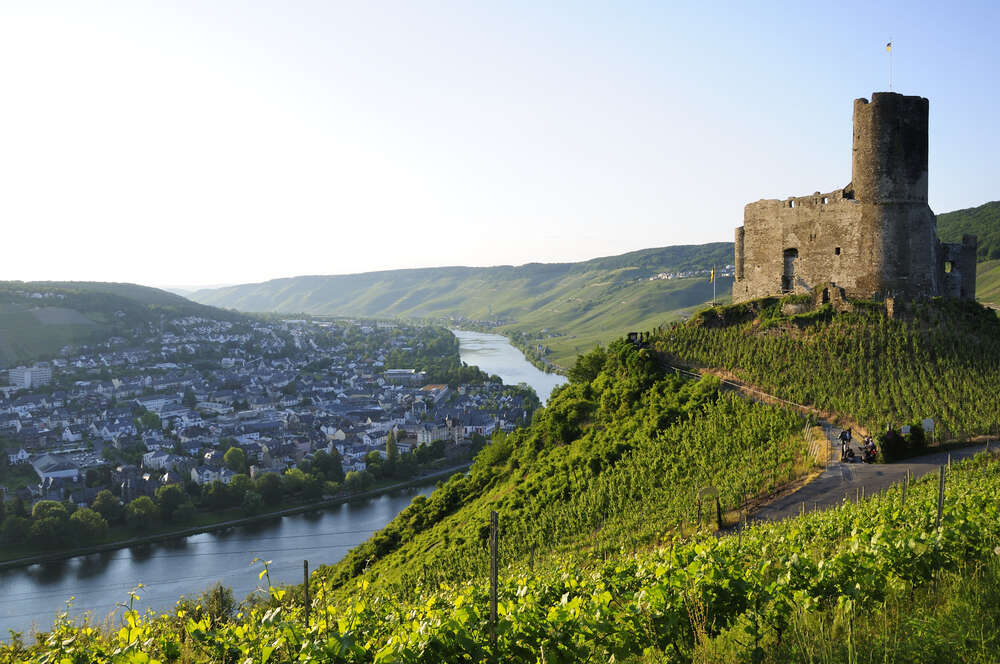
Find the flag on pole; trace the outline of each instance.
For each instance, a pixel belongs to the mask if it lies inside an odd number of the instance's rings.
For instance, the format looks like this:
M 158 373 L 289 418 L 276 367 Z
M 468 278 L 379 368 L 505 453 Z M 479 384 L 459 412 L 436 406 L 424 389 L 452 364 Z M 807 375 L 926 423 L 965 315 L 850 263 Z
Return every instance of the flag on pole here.
M 714 267 L 713 267 L 710 274 L 710 283 L 713 283 L 714 281 L 714 277 L 715 271 Z
M 886 50 L 889 52 L 891 52 L 892 43 L 891 41 L 886 44 Z

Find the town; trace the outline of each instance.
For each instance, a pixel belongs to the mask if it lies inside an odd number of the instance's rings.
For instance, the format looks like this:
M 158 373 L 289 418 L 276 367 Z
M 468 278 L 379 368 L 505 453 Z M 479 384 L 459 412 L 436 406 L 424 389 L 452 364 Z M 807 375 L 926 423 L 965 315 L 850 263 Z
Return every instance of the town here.
M 245 515 L 269 512 L 284 505 L 347 496 L 378 484 L 468 463 L 493 432 L 527 424 L 539 400 L 528 386 L 504 386 L 498 379 L 459 362 L 457 339 L 445 328 L 381 321 L 238 318 L 227 320 L 188 316 L 137 328 L 130 337 L 115 336 L 100 344 L 63 349 L 57 358 L 8 370 L 10 386 L 0 388 L 0 437 L 6 448 L 0 481 L 5 500 L 0 544 L 35 550 L 97 543 L 109 538 L 108 526 L 139 532 L 191 521 L 196 511 L 236 510 Z

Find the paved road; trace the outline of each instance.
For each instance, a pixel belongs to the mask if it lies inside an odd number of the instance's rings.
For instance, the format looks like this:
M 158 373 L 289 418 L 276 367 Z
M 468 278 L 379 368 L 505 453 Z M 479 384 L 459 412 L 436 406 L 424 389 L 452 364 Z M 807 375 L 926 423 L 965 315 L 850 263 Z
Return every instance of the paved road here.
M 970 457 L 985 449 L 985 443 L 944 452 L 930 454 L 889 464 L 865 464 L 859 460 L 845 463 L 840 461 L 839 430 L 824 422 L 823 427 L 830 445 L 829 459 L 826 469 L 818 478 L 804 485 L 795 492 L 779 497 L 756 510 L 750 517 L 749 521 L 765 521 L 778 520 L 798 515 L 803 508 L 806 512 L 838 505 L 847 495 L 852 501 L 861 489 L 867 496 L 882 491 L 904 480 L 908 469 L 913 479 L 938 470 L 941 465 L 947 463 L 949 453 L 953 461 Z

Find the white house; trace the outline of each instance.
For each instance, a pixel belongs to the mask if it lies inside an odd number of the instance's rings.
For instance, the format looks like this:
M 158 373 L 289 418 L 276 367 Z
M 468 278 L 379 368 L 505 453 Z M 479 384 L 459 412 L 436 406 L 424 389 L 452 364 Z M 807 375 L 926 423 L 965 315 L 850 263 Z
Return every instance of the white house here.
M 28 462 L 30 456 L 22 447 L 17 452 L 12 454 L 8 454 L 9 463 L 12 465 L 22 464 Z

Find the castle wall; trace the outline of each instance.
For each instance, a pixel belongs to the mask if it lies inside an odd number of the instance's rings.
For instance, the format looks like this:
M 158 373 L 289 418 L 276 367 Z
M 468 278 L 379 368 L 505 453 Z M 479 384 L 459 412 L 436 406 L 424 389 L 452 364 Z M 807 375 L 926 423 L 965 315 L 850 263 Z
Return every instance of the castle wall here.
M 763 200 L 746 205 L 744 214 L 742 258 L 737 254 L 736 273 L 733 290 L 734 301 L 754 299 L 784 292 L 806 294 L 817 286 L 833 282 L 850 296 L 873 287 L 874 271 L 874 243 L 862 231 L 861 206 L 855 201 L 845 197 L 843 190 L 830 193 L 782 200 Z M 786 275 L 785 255 L 793 249 L 798 255 L 793 261 L 794 278 L 784 284 L 782 277 Z
M 762 200 L 744 207 L 744 225 L 736 230 L 734 302 L 788 293 L 806 294 L 818 286 L 833 284 L 850 298 L 917 298 L 939 295 L 974 299 L 976 238 L 968 236 L 961 245 L 942 245 L 937 238 L 935 215 L 927 204 L 928 178 L 928 99 L 891 93 L 873 93 L 871 101 L 859 99 L 854 102 L 852 181 L 843 191 L 779 200 Z
M 962 243 L 946 244 L 940 244 L 940 258 L 937 272 L 941 285 L 941 295 L 958 298 L 969 299 L 974 299 L 975 291 L 977 240 L 976 236 L 963 234 Z

